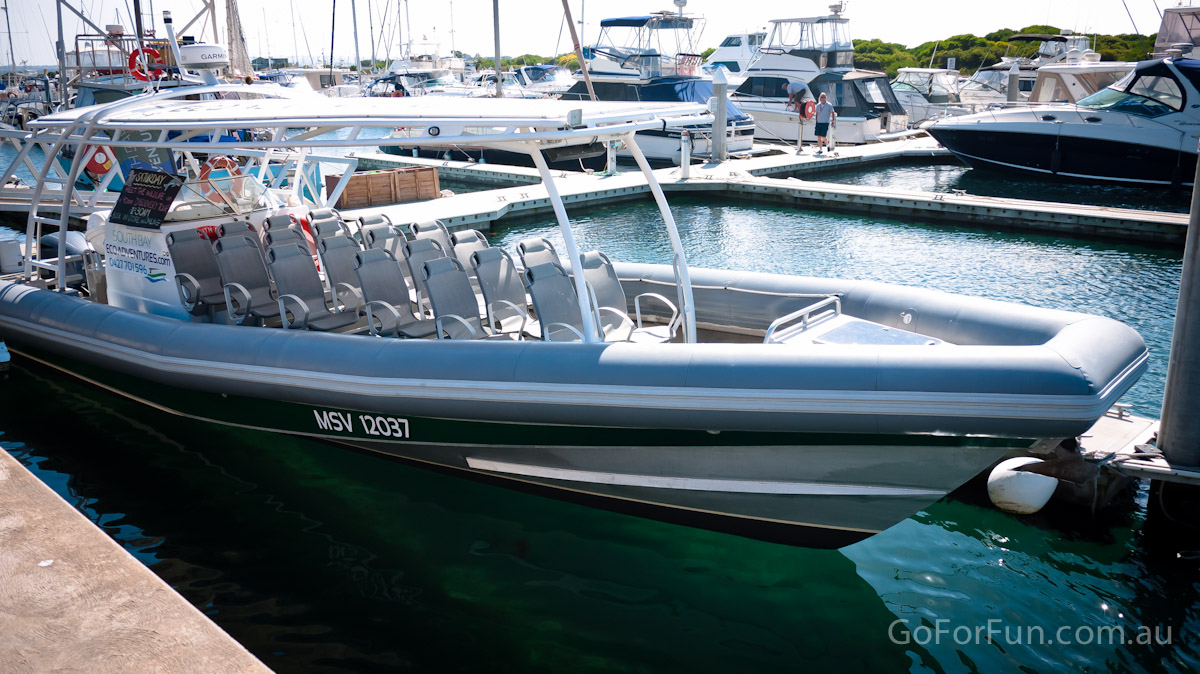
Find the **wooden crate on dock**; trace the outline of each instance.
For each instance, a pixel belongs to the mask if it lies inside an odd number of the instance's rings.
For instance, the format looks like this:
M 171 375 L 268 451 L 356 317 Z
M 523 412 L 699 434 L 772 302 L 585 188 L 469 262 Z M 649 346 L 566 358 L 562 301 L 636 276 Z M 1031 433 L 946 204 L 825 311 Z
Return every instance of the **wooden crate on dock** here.
M 437 198 L 440 194 L 440 182 L 436 167 L 404 167 L 379 171 L 357 172 L 353 174 L 334 207 L 340 209 L 349 209 L 400 203 Z M 342 175 L 334 174 L 326 177 L 326 195 L 330 195 Z

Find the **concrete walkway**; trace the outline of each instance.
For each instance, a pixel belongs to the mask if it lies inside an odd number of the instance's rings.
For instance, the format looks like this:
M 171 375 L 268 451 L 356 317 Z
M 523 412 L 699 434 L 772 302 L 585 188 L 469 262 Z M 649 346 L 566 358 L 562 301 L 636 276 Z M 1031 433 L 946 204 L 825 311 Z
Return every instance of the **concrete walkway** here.
M 51 672 L 90 674 L 191 673 L 263 673 L 271 671 L 249 652 L 4 451 L 0 449 L 0 671 L 11 674 Z

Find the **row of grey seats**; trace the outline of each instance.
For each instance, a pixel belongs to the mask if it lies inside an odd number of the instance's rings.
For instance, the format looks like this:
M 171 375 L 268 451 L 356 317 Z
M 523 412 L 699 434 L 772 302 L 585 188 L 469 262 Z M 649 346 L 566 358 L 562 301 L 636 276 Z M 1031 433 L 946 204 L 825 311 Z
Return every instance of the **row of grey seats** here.
M 312 230 L 328 286 L 321 281 L 299 224 L 287 216 L 267 218 L 261 249 L 251 231 L 224 227 L 212 245 L 193 229 L 169 234 L 168 244 L 177 269 L 176 281 L 183 304 L 194 314 L 211 316 L 222 307 L 237 324 L 278 320 L 286 327 L 332 330 L 348 327 L 365 315 L 371 333 L 421 338 L 433 334 L 455 338 L 518 338 L 523 334 L 544 339 L 583 339 L 574 289 L 547 240 L 526 240 L 517 247 L 526 268 L 522 275 L 506 252 L 489 246 L 485 236 L 474 230 L 449 234 L 442 222 L 411 224 L 412 241 L 382 216 L 355 222 L 366 249 L 361 248 L 339 216 L 327 210 L 312 212 Z M 608 258 L 595 251 L 585 254 L 584 267 L 605 339 L 665 341 L 673 336 L 678 314 L 670 302 L 655 294 L 672 311 L 669 324 L 643 328 L 639 296 L 634 302 L 638 317 L 636 325 L 624 314 L 625 298 Z M 549 315 L 561 320 L 539 322 L 528 315 L 527 288 L 538 316 Z M 472 283 L 482 292 L 484 324 Z M 435 318 L 424 317 L 426 304 Z

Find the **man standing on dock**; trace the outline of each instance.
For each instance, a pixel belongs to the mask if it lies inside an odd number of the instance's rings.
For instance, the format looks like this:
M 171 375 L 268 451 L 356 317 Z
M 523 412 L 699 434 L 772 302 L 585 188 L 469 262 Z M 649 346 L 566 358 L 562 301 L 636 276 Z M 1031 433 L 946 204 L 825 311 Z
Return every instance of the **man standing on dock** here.
M 836 114 L 834 111 L 834 106 L 828 102 L 826 93 L 822 92 L 819 96 L 819 100 L 815 108 L 815 133 L 818 143 L 818 147 L 816 155 L 821 155 L 827 142 L 827 137 L 830 127 L 836 125 Z

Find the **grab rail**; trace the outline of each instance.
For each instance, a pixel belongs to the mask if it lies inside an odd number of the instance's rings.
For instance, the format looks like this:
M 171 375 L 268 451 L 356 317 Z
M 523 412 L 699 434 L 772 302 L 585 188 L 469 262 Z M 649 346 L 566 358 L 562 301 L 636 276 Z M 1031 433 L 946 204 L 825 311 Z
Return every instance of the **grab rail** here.
M 840 297 L 834 295 L 785 316 L 779 318 L 772 322 L 768 328 L 764 337 L 764 344 L 771 343 L 773 335 L 778 328 L 797 319 L 801 319 L 801 331 L 807 330 L 810 314 L 833 303 L 835 317 L 841 314 L 840 305 Z

